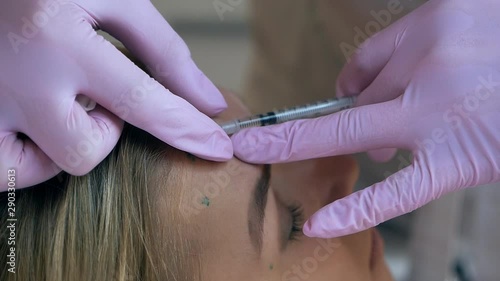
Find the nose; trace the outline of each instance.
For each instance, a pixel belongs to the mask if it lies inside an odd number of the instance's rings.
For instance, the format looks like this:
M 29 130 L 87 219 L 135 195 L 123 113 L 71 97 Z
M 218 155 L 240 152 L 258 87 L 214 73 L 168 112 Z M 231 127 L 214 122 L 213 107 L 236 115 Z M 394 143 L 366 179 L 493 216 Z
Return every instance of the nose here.
M 344 155 L 313 160 L 311 163 L 311 172 L 310 176 L 311 180 L 310 191 L 310 197 L 317 205 L 320 208 L 334 201 L 344 197 L 352 193 L 354 188 L 355 183 L 358 177 L 359 171 L 358 165 L 356 161 L 352 156 Z
M 352 193 L 354 185 L 357 179 L 359 171 L 356 161 L 352 156 L 336 156 L 325 158 L 308 160 L 299 162 L 281 164 L 273 166 L 272 184 L 273 188 L 278 194 L 284 198 L 291 198 L 296 201 L 300 202 L 306 211 L 306 215 L 310 215 L 329 203 L 346 196 Z

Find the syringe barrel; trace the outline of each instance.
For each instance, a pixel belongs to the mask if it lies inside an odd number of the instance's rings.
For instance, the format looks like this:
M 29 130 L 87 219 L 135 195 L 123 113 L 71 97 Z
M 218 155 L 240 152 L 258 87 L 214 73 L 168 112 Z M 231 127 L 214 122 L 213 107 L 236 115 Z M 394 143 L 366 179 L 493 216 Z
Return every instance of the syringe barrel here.
M 255 115 L 248 118 L 235 120 L 225 123 L 220 125 L 228 135 L 234 134 L 242 129 L 283 123 L 289 121 L 308 118 L 314 118 L 331 114 L 350 107 L 355 103 L 355 97 L 346 97 L 348 98 L 332 99 L 321 101 L 316 103 L 299 106 L 289 109 L 285 109 L 264 114 Z
M 309 118 L 316 118 L 322 116 L 328 115 L 339 111 L 345 109 L 350 108 L 355 102 L 355 97 L 349 97 L 345 98 L 337 99 L 332 99 L 318 102 L 313 104 L 308 104 L 304 106 L 300 106 L 285 110 L 279 111 L 275 113 L 278 122 L 276 123 L 281 123 L 294 120 Z

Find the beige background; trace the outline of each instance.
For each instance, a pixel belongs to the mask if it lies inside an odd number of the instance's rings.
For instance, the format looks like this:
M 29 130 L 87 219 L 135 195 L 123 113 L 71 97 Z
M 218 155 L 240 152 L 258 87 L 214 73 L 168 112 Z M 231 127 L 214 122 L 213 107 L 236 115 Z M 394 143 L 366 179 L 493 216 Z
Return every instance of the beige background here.
M 214 7 L 214 0 L 152 0 L 152 3 L 171 21 L 189 21 L 193 20 L 202 21 L 221 21 Z M 247 17 L 247 6 L 248 0 L 221 0 L 222 3 L 235 3 L 234 11 L 226 14 L 224 21 L 226 22 L 244 21 Z

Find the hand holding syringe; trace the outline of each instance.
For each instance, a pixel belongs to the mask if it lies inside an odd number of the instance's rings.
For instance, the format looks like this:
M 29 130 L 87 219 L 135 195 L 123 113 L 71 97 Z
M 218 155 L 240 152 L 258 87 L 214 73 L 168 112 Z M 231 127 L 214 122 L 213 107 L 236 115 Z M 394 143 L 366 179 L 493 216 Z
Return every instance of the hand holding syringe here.
M 227 134 L 231 135 L 236 133 L 242 129 L 253 127 L 257 127 L 278 124 L 299 119 L 314 118 L 327 115 L 352 107 L 355 102 L 356 97 L 345 97 L 347 98 L 331 99 L 301 106 L 294 107 L 289 109 L 284 109 L 256 115 L 243 119 L 239 119 L 224 123 L 220 125 Z

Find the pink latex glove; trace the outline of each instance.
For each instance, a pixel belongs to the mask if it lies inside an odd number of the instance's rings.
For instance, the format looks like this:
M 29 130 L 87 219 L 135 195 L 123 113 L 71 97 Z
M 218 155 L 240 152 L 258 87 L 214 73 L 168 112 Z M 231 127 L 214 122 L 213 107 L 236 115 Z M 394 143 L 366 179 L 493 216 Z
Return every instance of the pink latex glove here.
M 149 132 L 172 146 L 209 160 L 225 160 L 232 157 L 232 145 L 229 138 L 218 125 L 204 114 L 214 115 L 227 108 L 221 93 L 195 65 L 185 44 L 148 0 L 3 0 L 0 4 L 0 114 L 0 192 L 7 189 L 7 169 L 16 169 L 16 188 L 29 186 L 46 180 L 63 170 L 75 175 L 85 174 L 107 156 L 119 139 L 124 120 Z M 147 66 L 156 80 L 151 78 L 136 66 L 112 45 L 96 33 L 96 29 L 103 29 L 118 39 L 138 58 Z M 92 104 L 91 100 L 98 103 L 94 110 L 87 112 L 79 103 Z M 17 134 L 22 132 L 30 139 L 20 139 Z
M 500 181 L 500 30 L 500 1 L 434 1 L 429 2 L 367 41 L 344 68 L 338 80 L 338 91 L 341 96 L 360 94 L 356 108 L 318 119 L 291 122 L 283 125 L 245 130 L 233 136 L 233 144 L 237 157 L 253 163 L 283 162 L 389 148 L 401 148 L 411 150 L 413 154 L 412 164 L 382 181 L 324 207 L 312 216 L 304 226 L 305 235 L 325 238 L 345 235 L 358 232 L 400 215 L 410 212 L 447 193 L 469 187 Z

